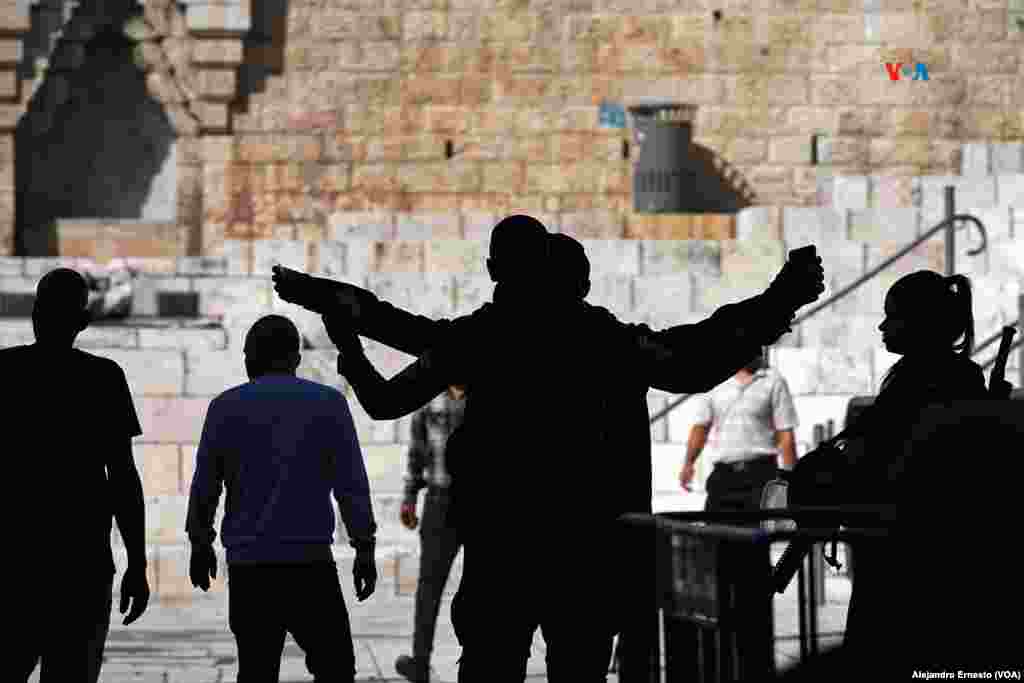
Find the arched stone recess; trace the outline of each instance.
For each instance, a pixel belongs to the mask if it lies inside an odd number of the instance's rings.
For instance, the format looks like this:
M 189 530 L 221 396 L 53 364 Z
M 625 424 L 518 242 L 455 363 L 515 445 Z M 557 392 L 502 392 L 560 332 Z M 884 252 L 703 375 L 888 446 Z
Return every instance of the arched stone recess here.
M 90 0 L 81 3 L 43 0 L 31 6 L 26 2 L 0 14 L 0 255 L 52 254 L 57 248 L 55 219 L 78 218 L 79 245 L 102 237 L 127 253 L 95 255 L 156 256 L 199 253 L 202 216 L 203 135 L 230 132 L 229 102 L 236 98 L 237 70 L 243 55 L 241 40 L 250 22 L 245 5 L 180 4 L 171 0 L 151 0 L 142 6 L 131 0 Z M 62 151 L 73 154 L 53 128 L 56 121 L 68 122 L 83 98 L 80 86 L 103 71 L 108 85 L 139 96 L 138 115 L 124 131 L 142 133 L 139 149 L 122 151 L 136 156 L 135 167 L 122 165 L 106 178 L 107 199 L 118 193 L 125 201 L 103 203 L 103 191 L 85 197 L 81 188 L 105 184 L 102 179 L 63 181 L 72 193 L 49 187 L 52 211 L 33 214 L 33 198 L 16 190 L 32 186 L 31 155 L 37 151 L 37 171 L 45 168 Z M 96 154 L 89 162 L 109 165 L 114 153 Z M 48 226 L 26 244 L 20 234 L 30 234 L 41 222 Z M 134 82 L 125 69 L 125 49 L 135 69 Z M 100 55 L 107 68 L 87 64 L 89 56 Z M 146 201 L 140 201 L 139 182 L 150 184 Z M 104 104 L 105 98 L 85 96 L 83 101 Z M 90 228 L 104 233 L 89 238 Z M 109 116 L 101 118 L 108 129 L 111 124 Z

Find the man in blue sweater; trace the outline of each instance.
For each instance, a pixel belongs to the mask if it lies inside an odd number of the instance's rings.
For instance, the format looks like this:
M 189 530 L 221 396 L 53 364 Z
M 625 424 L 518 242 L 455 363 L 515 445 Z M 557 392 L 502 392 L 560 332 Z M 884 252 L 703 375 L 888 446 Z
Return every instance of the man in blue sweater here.
M 331 549 L 336 521 L 330 499 L 332 490 L 356 554 L 353 572 L 357 599 L 362 602 L 374 592 L 377 576 L 374 558 L 375 530 L 368 480 L 351 414 L 344 396 L 336 389 L 295 376 L 300 360 L 300 336 L 294 324 L 284 316 L 267 315 L 256 322 L 247 335 L 244 348 L 247 373 L 251 381 L 223 392 L 209 406 L 196 458 L 186 528 L 192 547 L 190 574 L 193 585 L 206 591 L 216 574 L 217 560 L 212 545 L 216 535 L 213 525 L 222 486 L 226 488 L 225 514 L 221 531 L 229 572 L 229 623 L 238 645 L 239 683 L 277 680 L 286 633 L 290 632 L 305 653 L 307 666 L 317 683 L 355 680 L 355 659 L 350 623 Z

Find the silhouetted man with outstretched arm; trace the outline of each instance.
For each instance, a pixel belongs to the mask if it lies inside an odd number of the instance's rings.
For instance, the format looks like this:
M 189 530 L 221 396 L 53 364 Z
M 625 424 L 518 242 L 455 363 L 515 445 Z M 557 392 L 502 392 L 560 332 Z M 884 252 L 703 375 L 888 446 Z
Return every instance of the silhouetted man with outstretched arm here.
M 451 356 L 456 365 L 438 359 L 439 353 L 426 353 L 417 363 L 386 384 L 401 389 L 383 394 L 377 390 L 380 380 L 357 369 L 368 364 L 345 360 L 346 372 L 361 402 L 371 415 L 379 418 L 394 417 L 414 408 L 436 389 L 433 385 L 456 366 L 472 366 L 474 353 L 483 352 L 483 357 L 466 377 L 472 382 L 466 424 L 475 424 L 471 432 L 476 435 L 493 433 L 494 417 L 503 413 L 521 416 L 522 410 L 493 411 L 479 406 L 506 404 L 507 408 L 529 405 L 530 416 L 558 417 L 547 429 L 539 427 L 533 419 L 524 421 L 531 433 L 539 435 L 516 460 L 537 463 L 533 468 L 535 475 L 524 487 L 536 514 L 525 514 L 521 508 L 514 508 L 516 515 L 509 529 L 530 532 L 534 546 L 557 552 L 564 560 L 566 547 L 588 535 L 577 530 L 569 540 L 560 533 L 544 537 L 543 528 L 574 513 L 587 515 L 583 526 L 601 530 L 602 540 L 608 548 L 613 533 L 605 523 L 621 511 L 629 510 L 638 490 L 649 491 L 650 483 L 630 488 L 630 477 L 621 477 L 631 469 L 632 462 L 602 466 L 601 456 L 606 452 L 619 453 L 618 445 L 626 445 L 625 430 L 613 428 L 595 430 L 594 425 L 608 425 L 619 417 L 618 402 L 622 399 L 633 400 L 630 390 L 638 386 L 646 394 L 645 370 L 661 358 L 658 348 L 636 343 L 630 335 L 621 333 L 624 326 L 608 328 L 606 316 L 588 316 L 581 302 L 589 287 L 586 276 L 589 266 L 581 246 L 563 235 L 551 239 L 550 245 L 577 250 L 576 262 L 582 268 L 576 276 L 564 277 L 571 266 L 552 273 L 541 296 L 513 296 L 519 286 L 529 293 L 534 282 L 545 280 L 544 270 L 536 261 L 520 265 L 521 276 L 518 285 L 505 278 L 496 277 L 493 260 L 504 264 L 505 276 L 515 275 L 515 263 L 492 258 L 487 267 L 497 282 L 492 319 L 479 325 L 499 332 L 483 343 L 480 337 L 457 335 L 459 351 Z M 588 647 L 573 653 L 564 646 L 571 641 L 585 642 L 579 627 L 568 624 L 563 617 L 575 611 L 563 599 L 554 601 L 554 611 L 549 610 L 544 628 L 549 645 L 549 676 L 575 678 L 571 664 L 576 663 L 578 673 L 587 670 L 583 677 L 599 676 L 602 681 L 608 654 L 601 653 L 602 645 L 610 646 L 610 633 L 595 632 Z M 515 564 L 507 555 L 499 562 L 493 562 L 494 547 L 488 552 L 481 552 L 489 540 L 483 535 L 476 535 L 474 551 L 470 551 L 471 541 L 467 539 L 467 571 L 458 596 L 464 596 L 471 576 L 480 576 L 480 570 L 468 571 L 471 566 L 480 566 L 482 557 L 488 569 L 507 568 Z M 597 436 L 593 441 L 574 439 L 589 444 L 581 449 L 586 460 L 559 458 L 568 449 L 582 444 L 563 440 L 562 448 L 551 448 L 552 434 L 575 432 L 570 424 L 576 424 L 575 430 Z M 609 609 L 606 580 L 592 584 L 603 592 L 575 591 L 577 599 L 585 597 L 576 607 L 585 611 Z M 481 519 L 493 530 L 494 509 L 465 503 L 477 495 L 469 487 L 454 496 L 474 512 L 459 517 Z M 548 387 L 546 404 L 539 404 L 535 398 L 510 399 L 516 386 L 536 387 L 541 383 Z M 329 328 L 340 347 L 348 343 L 351 348 L 342 350 L 343 359 L 358 358 L 362 351 L 342 338 L 349 329 L 335 322 Z M 510 457 L 494 453 L 503 446 L 487 442 L 471 450 L 488 452 L 480 461 L 507 463 Z M 542 331 L 545 338 L 574 351 L 571 357 L 542 348 L 530 348 Z M 510 315 L 506 305 L 509 298 L 528 301 L 527 315 Z M 560 494 L 572 489 L 588 491 L 586 502 L 569 496 L 570 505 L 559 504 Z M 820 293 L 820 275 L 812 273 L 803 286 Z M 526 622 L 519 631 L 527 635 L 518 644 L 528 654 L 530 625 Z M 491 367 L 516 368 L 502 378 Z M 583 666 L 583 658 L 591 658 L 600 668 Z M 584 543 L 576 548 L 582 552 L 592 552 L 592 545 Z M 492 391 L 489 399 L 481 398 L 481 388 Z M 516 605 L 530 602 L 530 596 L 521 596 Z M 570 306 L 550 304 L 562 297 Z M 648 440 L 644 405 L 644 441 Z M 468 661 L 492 660 L 468 655 Z M 595 404 L 580 399 L 600 397 Z M 555 391 L 555 387 L 572 393 L 568 396 Z M 481 600 L 456 600 L 461 605 Z M 477 630 L 469 628 L 462 631 L 471 635 Z M 467 653 L 481 651 L 477 648 L 466 648 Z M 612 418 L 602 420 L 600 410 Z M 503 221 L 496 229 L 497 234 L 507 222 Z M 557 637 L 550 638 L 548 624 Z M 501 500 L 506 498 L 496 494 L 489 497 Z M 644 507 L 650 508 L 649 492 Z M 524 425 L 523 419 L 514 420 L 515 424 Z M 544 453 L 553 454 L 553 458 L 542 457 Z M 601 620 L 590 619 L 588 626 Z M 545 614 L 541 609 L 534 617 Z M 596 639 L 604 641 L 595 647 Z M 592 480 L 590 485 L 580 483 Z
M 36 343 L 0 350 L 0 374 L 8 391 L 4 411 L 6 464 L 11 485 L 17 489 L 18 507 L 8 516 L 12 579 L 7 589 L 15 608 L 8 613 L 17 620 L 10 651 L 13 673 L 2 680 L 27 681 L 41 659 L 40 682 L 98 681 L 112 608 L 112 585 L 116 570 L 111 549 L 111 517 L 115 517 L 127 554 L 127 568 L 121 582 L 120 613 L 128 612 L 123 624 L 134 623 L 146 609 L 151 594 L 146 577 L 145 512 L 142 485 L 133 459 L 131 439 L 142 433 L 125 375 L 118 363 L 74 348 L 75 339 L 89 325 L 87 282 L 77 271 L 58 267 L 39 281 L 32 317 Z
M 277 681 L 287 632 L 306 653 L 306 665 L 317 683 L 354 682 L 356 667 L 350 623 L 332 550 L 335 519 L 330 497 L 333 492 L 356 554 L 353 576 L 357 598 L 362 602 L 374 592 L 377 576 L 374 558 L 376 528 L 365 467 L 347 401 L 337 389 L 295 376 L 300 360 L 300 336 L 294 324 L 284 316 L 268 315 L 257 321 L 247 334 L 244 348 L 246 369 L 251 381 L 221 393 L 209 406 L 197 454 L 186 527 L 192 547 L 189 575 L 194 586 L 207 590 L 218 563 L 213 549 L 215 513 L 222 488 L 227 488 L 222 534 L 229 574 L 229 621 L 238 645 L 239 683 Z
M 656 333 L 646 326 L 621 323 L 605 309 L 582 302 L 583 312 L 600 330 L 625 335 L 627 347 L 637 351 L 638 363 L 621 377 L 621 385 L 611 392 L 616 411 L 615 428 L 608 435 L 611 451 L 634 454 L 636 459 L 618 471 L 618 497 L 622 511 L 651 512 L 650 431 L 646 395 L 651 387 L 676 393 L 705 392 L 733 374 L 749 357 L 787 331 L 794 310 L 816 298 L 823 290 L 821 267 L 805 278 L 787 265 L 767 292 L 738 303 L 723 306 L 707 319 L 694 325 L 681 325 Z M 311 310 L 343 318 L 347 327 L 362 335 L 416 356 L 448 339 L 464 336 L 463 331 L 486 321 L 496 310 L 502 284 L 496 285 L 494 300 L 469 315 L 452 320 L 434 320 L 398 309 L 361 288 L 278 268 L 274 272 L 275 288 L 284 300 L 299 304 Z M 501 260 L 503 250 L 512 249 L 526 235 L 547 231 L 535 220 L 526 216 L 512 216 L 501 221 L 493 230 L 490 248 L 492 259 Z M 589 290 L 589 264 L 578 241 L 576 283 L 570 286 L 581 300 Z M 553 243 L 571 249 L 572 239 L 561 235 Z M 625 637 L 622 647 L 645 646 Z M 532 329 L 548 334 L 538 320 Z M 563 272 L 559 277 L 568 281 L 575 279 Z M 616 359 L 607 359 L 608 366 L 618 366 Z M 643 628 L 657 632 L 653 622 Z M 535 266 L 528 263 L 522 266 L 528 271 Z M 625 550 L 626 556 L 642 552 Z M 649 650 L 640 656 L 651 659 Z M 650 574 L 640 582 L 649 583 Z M 643 574 L 642 565 L 634 569 Z M 534 302 L 543 300 L 543 292 Z

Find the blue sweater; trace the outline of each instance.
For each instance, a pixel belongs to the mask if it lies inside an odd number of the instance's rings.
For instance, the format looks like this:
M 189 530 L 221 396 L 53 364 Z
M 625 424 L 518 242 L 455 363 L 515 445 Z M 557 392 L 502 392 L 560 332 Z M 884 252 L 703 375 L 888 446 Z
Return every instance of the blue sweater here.
M 210 402 L 196 458 L 195 471 L 191 486 L 186 529 L 192 544 L 212 544 L 216 536 L 213 526 L 222 486 L 226 489 L 225 515 L 221 527 L 221 538 L 229 563 L 304 563 L 331 559 L 335 514 L 330 499 L 332 490 L 352 542 L 370 542 L 376 532 L 366 472 L 353 421 L 345 398 L 337 389 L 289 375 L 272 373 L 226 391 Z

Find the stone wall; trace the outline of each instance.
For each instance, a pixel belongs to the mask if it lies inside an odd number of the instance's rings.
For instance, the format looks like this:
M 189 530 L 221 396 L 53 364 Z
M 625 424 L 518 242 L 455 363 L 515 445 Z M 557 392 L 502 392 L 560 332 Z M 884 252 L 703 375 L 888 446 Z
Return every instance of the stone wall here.
M 245 332 L 259 316 L 276 311 L 294 320 L 307 340 L 300 375 L 341 388 L 348 395 L 373 486 L 384 548 L 408 544 L 411 538 L 396 526 L 399 486 L 409 428 L 408 420 L 372 422 L 334 372 L 335 354 L 317 316 L 275 298 L 269 274 L 274 262 L 361 284 L 393 303 L 436 318 L 465 314 L 490 298 L 492 287 L 483 269 L 489 230 L 500 215 L 466 211 L 419 214 L 379 211 L 343 213 L 332 217 L 329 239 L 226 240 L 223 256 L 124 260 L 142 273 L 136 283 L 138 317 L 121 326 L 94 326 L 81 335 L 78 346 L 117 360 L 126 371 L 144 430 L 134 446 L 147 498 L 147 541 L 161 600 L 190 600 L 183 524 L 197 443 L 210 399 L 246 379 L 241 348 Z M 760 292 L 781 266 L 786 250 L 810 243 L 818 244 L 828 278 L 827 296 L 852 281 L 935 222 L 935 206 L 946 182 L 957 186 L 958 210 L 978 215 L 988 228 L 989 249 L 977 258 L 965 255 L 976 239 L 965 229 L 957 237 L 957 269 L 973 277 L 979 340 L 1017 317 L 1017 298 L 1024 282 L 1024 174 L 991 175 L 989 165 L 962 176 L 916 178 L 893 186 L 891 178 L 839 177 L 827 198 L 829 207 L 751 207 L 734 216 L 735 240 L 582 239 L 594 272 L 590 302 L 605 306 L 625 320 L 647 322 L 657 328 L 702 319 L 719 306 Z M 921 268 L 944 271 L 943 242 L 936 236 L 829 311 L 819 314 L 782 340 L 771 361 L 787 376 L 802 420 L 797 435 L 801 454 L 812 445 L 813 424 L 830 419 L 840 423 L 850 396 L 874 393 L 895 356 L 882 350 L 877 331 L 885 289 L 900 275 Z M 655 487 L 671 491 L 691 423 L 685 408 L 653 426 Z M 0 292 L 33 292 L 41 275 L 60 264 L 87 270 L 97 264 L 87 259 L 0 258 Z M 190 325 L 143 316 L 155 313 L 155 296 L 160 292 L 198 292 L 201 319 Z M 33 342 L 29 319 L 0 319 L 0 347 Z M 368 354 L 388 376 L 412 358 L 368 341 Z M 539 215 L 551 229 L 577 233 L 590 213 Z M 652 390 L 648 410 L 657 412 L 673 397 Z M 409 570 L 392 557 L 385 570 L 397 576 Z M 1019 355 L 1013 355 L 1007 375 L 1016 384 Z M 909 206 L 890 206 L 882 197 L 902 196 Z
M 437 211 L 536 212 L 560 215 L 592 210 L 611 212 L 614 220 L 592 223 L 598 238 L 620 238 L 630 225 L 633 159 L 622 158 L 627 131 L 599 126 L 598 105 L 603 101 L 627 105 L 643 98 L 664 98 L 698 105 L 694 139 L 737 168 L 763 205 L 814 206 L 832 177 L 854 173 L 897 177 L 958 172 L 964 142 L 1024 140 L 1021 47 L 1024 43 L 1024 16 L 1016 0 L 949 2 L 726 3 L 704 0 L 348 0 L 326 3 L 297 0 L 273 4 L 273 17 L 259 4 L 191 1 L 178 8 L 166 2 L 146 3 L 143 20 L 128 27 L 147 65 L 147 83 L 175 123 L 202 137 L 178 148 L 178 165 L 187 166 L 193 228 L 204 233 L 191 253 L 217 255 L 224 238 L 272 238 L 288 233 L 324 238 L 336 213 L 391 210 L 415 216 Z M 0 127 L 12 131 L 32 92 L 17 69 L 23 35 L 32 30 L 27 4 L 0 17 L 4 74 Z M 0 244 L 9 245 L 14 218 L 12 154 L 0 152 Z M 891 82 L 883 62 L 924 63 L 931 80 Z M 1022 172 L 1019 155 L 999 159 L 1006 173 Z M 49 13 L 68 22 L 69 8 L 54 2 Z M 818 163 L 812 165 L 814 135 Z

